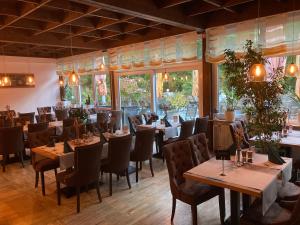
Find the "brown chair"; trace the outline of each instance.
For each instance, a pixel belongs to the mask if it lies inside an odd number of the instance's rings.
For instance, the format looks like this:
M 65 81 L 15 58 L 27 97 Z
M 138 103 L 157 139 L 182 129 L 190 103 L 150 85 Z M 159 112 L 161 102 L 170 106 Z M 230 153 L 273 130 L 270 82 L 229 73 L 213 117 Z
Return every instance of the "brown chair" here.
M 249 142 L 246 139 L 243 127 L 240 121 L 236 121 L 230 124 L 230 130 L 233 142 L 235 146 L 237 145 L 237 141 L 235 135 L 239 128 L 240 129 L 243 131 L 244 135 L 242 143 L 241 148 L 249 148 L 250 146 Z
M 25 121 L 29 121 L 30 124 L 33 124 L 34 123 L 35 113 L 36 112 L 30 112 L 28 113 L 18 113 L 20 119 L 24 120 Z
M 218 195 L 219 199 L 220 219 L 222 224 L 224 224 L 225 212 L 225 204 L 224 189 L 203 184 L 191 180 L 187 180 L 183 177 L 183 173 L 191 169 L 195 166 L 192 156 L 192 149 L 189 140 L 182 140 L 164 146 L 163 148 L 164 154 L 166 158 L 167 166 L 169 175 L 170 187 L 173 198 L 171 222 L 173 222 L 176 206 L 176 201 L 177 199 L 187 204 L 191 205 L 192 217 L 193 221 L 193 225 L 197 225 L 197 205 L 202 203 Z
M 63 122 L 63 128 L 73 126 L 74 122 L 74 118 L 66 118 L 68 119 L 64 119 Z
M 102 132 L 106 132 L 108 130 L 108 126 L 109 116 L 107 112 L 101 112 L 97 113 L 97 126 L 101 133 Z
M 126 135 L 128 136 L 110 138 L 108 142 L 108 157 L 107 159 L 103 161 L 103 166 L 102 164 L 101 171 L 104 172 L 109 173 L 109 189 L 110 197 L 112 194 L 112 175 L 113 173 L 117 175 L 123 175 L 125 174 L 129 188 L 130 190 L 131 186 L 128 171 L 130 156 L 131 143 L 132 139 L 131 135 Z
M 136 182 L 138 182 L 138 162 L 142 163 L 144 161 L 149 160 L 150 168 L 152 176 L 153 177 L 154 175 L 152 165 L 153 144 L 155 137 L 155 129 L 150 129 L 138 130 L 136 133 L 134 149 L 131 151 L 130 156 L 130 161 L 136 162 Z
M 51 114 L 44 114 L 40 115 L 36 115 L 36 117 L 35 115 L 37 123 L 46 122 L 50 122 L 54 121 L 53 115 Z
M 290 208 L 293 210 L 289 210 L 282 207 L 277 203 L 276 202 L 272 204 L 263 217 L 261 213 L 262 211 L 262 206 L 259 201 L 256 200 L 252 206 L 248 209 L 241 219 L 241 225 L 299 225 L 300 223 L 300 198 L 297 198 L 299 199 L 295 202 L 293 207 Z
M 205 133 L 201 133 L 192 136 L 187 139 L 190 140 L 190 141 L 193 152 L 193 159 L 195 164 L 198 165 L 210 159 L 212 156 L 208 148 L 207 142 L 206 138 Z
M 193 135 L 193 130 L 195 121 L 193 120 L 186 120 L 188 121 L 183 121 L 181 125 L 181 129 L 179 137 L 171 138 L 166 141 L 163 143 L 164 145 L 167 144 L 180 140 L 182 140 L 186 139 L 191 136 Z
M 136 116 L 129 116 L 128 119 L 129 124 L 130 132 L 132 135 L 135 135 L 137 128 L 137 126 L 142 124 L 142 121 L 138 115 Z
M 201 133 L 205 133 L 207 137 L 208 133 L 208 123 L 209 117 L 207 116 L 205 117 L 196 118 L 194 131 L 193 134 L 195 135 Z
M 47 114 L 51 114 L 51 106 L 47 106 L 45 107 L 37 107 L 38 114 L 40 115 Z
M 28 125 L 28 131 L 29 133 L 41 131 L 47 130 L 49 126 L 49 123 L 47 122 L 41 122 L 43 123 L 29 124 Z
M 3 157 L 2 162 L 3 172 L 5 172 L 6 161 L 8 160 L 9 156 L 9 154 L 14 154 L 18 155 L 19 158 L 22 165 L 22 167 L 24 167 L 23 158 L 24 145 L 23 132 L 23 128 L 20 126 L 16 127 L 10 127 L 0 128 L 0 153 Z
M 74 162 L 75 162 L 75 170 L 69 170 L 56 174 L 57 192 L 57 197 L 58 205 L 62 204 L 61 203 L 61 196 L 60 191 L 61 193 L 60 185 L 61 183 L 67 186 L 76 188 L 77 198 L 77 213 L 81 212 L 80 211 L 80 187 L 87 186 L 95 182 L 99 201 L 101 202 L 102 200 L 99 187 L 99 176 L 100 172 L 101 164 L 102 144 L 98 143 L 97 144 L 89 145 L 75 148 Z
M 68 114 L 69 112 L 67 108 L 63 109 L 55 109 L 55 115 L 58 121 L 62 121 L 68 118 Z
M 59 160 L 57 159 L 55 160 L 48 158 L 43 159 L 39 160 L 36 159 L 36 154 L 33 152 L 31 152 L 32 158 L 31 157 L 33 169 L 35 170 L 36 174 L 35 184 L 35 188 L 39 187 L 38 186 L 39 179 L 39 175 L 41 175 L 42 192 L 44 196 L 45 194 L 45 189 L 44 172 L 51 170 L 54 170 L 56 175 L 57 171 L 56 169 L 59 167 Z M 48 144 L 50 140 L 50 134 L 48 130 L 43 130 L 43 131 L 28 133 L 28 140 L 30 148 L 30 149 Z
M 121 128 L 122 112 L 121 110 L 111 110 L 111 118 L 114 119 L 114 124 L 113 129 L 116 130 L 120 130 Z

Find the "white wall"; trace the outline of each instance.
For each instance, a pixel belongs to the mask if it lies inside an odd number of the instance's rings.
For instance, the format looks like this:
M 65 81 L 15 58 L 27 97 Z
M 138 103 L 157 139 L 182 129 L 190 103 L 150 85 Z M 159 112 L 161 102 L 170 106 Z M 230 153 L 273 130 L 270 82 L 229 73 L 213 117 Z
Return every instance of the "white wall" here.
M 56 74 L 56 60 L 54 59 L 37 58 L 17 57 L 0 57 L 0 73 L 27 73 L 29 72 L 35 75 L 35 88 L 0 88 L 0 111 L 5 110 L 5 106 L 8 105 L 17 112 L 36 112 L 36 108 L 40 106 L 54 106 L 59 98 L 59 92 L 58 77 Z

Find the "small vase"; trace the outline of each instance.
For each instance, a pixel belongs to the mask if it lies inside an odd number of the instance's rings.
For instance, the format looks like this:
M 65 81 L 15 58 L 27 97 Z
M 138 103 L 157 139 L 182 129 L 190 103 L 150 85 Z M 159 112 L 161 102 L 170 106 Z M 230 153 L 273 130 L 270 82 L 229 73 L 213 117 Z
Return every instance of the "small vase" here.
M 224 116 L 226 121 L 234 122 L 235 120 L 235 111 L 225 111 Z

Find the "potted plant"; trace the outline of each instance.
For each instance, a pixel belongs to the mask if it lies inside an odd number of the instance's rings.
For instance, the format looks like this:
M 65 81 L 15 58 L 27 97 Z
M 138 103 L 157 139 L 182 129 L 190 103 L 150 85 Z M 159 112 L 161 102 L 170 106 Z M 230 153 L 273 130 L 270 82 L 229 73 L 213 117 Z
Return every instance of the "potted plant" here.
M 238 100 L 242 101 L 243 105 L 242 109 L 245 113 L 248 119 L 247 126 L 249 134 L 256 137 L 257 141 L 263 152 L 268 153 L 269 160 L 275 163 L 281 164 L 282 160 L 279 156 L 278 149 L 281 136 L 279 134 L 274 141 L 274 132 L 281 132 L 285 122 L 286 112 L 283 111 L 281 107 L 281 97 L 284 92 L 284 88 L 285 84 L 283 68 L 282 67 L 272 68 L 267 75 L 267 79 L 265 81 L 255 82 L 249 78 L 249 72 L 252 65 L 259 63 L 264 65 L 269 62 L 262 55 L 262 53 L 253 48 L 253 42 L 248 40 L 245 45 L 244 48 L 243 58 L 239 57 L 234 51 L 227 49 L 224 51 L 225 57 L 224 69 L 226 77 L 227 86 L 233 88 Z
M 226 97 L 225 99 L 226 103 L 226 111 L 224 113 L 225 120 L 233 122 L 234 120 L 235 122 L 235 111 L 237 103 L 237 99 L 236 97 L 233 89 L 229 90 L 228 88 L 223 88 L 224 93 Z

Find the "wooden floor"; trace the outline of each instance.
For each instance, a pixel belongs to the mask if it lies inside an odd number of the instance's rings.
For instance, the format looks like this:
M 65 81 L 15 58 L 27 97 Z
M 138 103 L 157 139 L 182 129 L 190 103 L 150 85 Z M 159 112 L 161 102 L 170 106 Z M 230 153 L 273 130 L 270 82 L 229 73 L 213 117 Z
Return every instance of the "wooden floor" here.
M 101 204 L 98 201 L 96 191 L 92 190 L 81 194 L 81 211 L 78 215 L 76 212 L 76 197 L 66 198 L 62 196 L 62 205 L 58 206 L 56 200 L 56 189 L 54 173 L 53 171 L 45 173 L 46 190 L 46 196 L 42 197 L 41 188 L 34 189 L 34 171 L 27 160 L 25 168 L 21 168 L 19 163 L 11 164 L 7 166 L 7 170 L 4 174 L 1 167 L 0 176 L 0 225 L 23 225 L 27 224 L 42 225 L 73 225 L 82 224 L 91 225 L 95 224 L 108 225 L 160 225 L 171 224 L 170 220 L 171 208 L 171 196 L 166 165 L 160 160 L 154 160 L 154 169 L 155 177 L 151 177 L 148 163 L 143 163 L 143 169 L 140 175 L 139 183 L 135 183 L 135 174 L 130 175 L 132 187 L 129 191 L 127 184 L 126 179 L 122 178 L 118 181 L 113 176 L 113 196 L 108 196 L 108 176 L 104 173 L 103 180 L 104 184 L 100 187 L 103 200 Z M 198 206 L 198 225 L 215 225 L 220 224 L 219 220 L 218 199 L 216 198 Z M 187 225 L 192 224 L 191 217 L 190 206 L 178 201 L 174 222 L 174 225 Z M 227 201 L 226 210 L 228 212 L 229 207 Z

